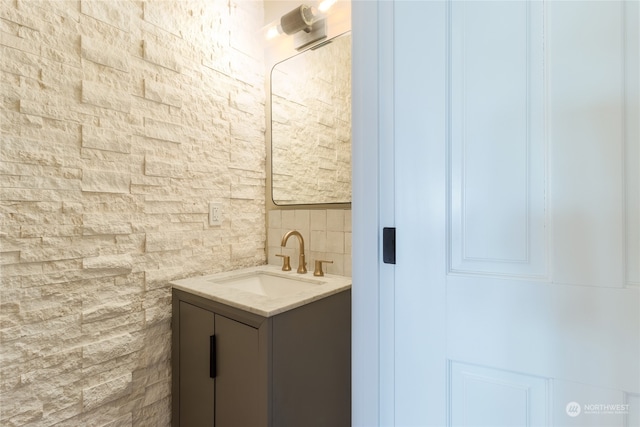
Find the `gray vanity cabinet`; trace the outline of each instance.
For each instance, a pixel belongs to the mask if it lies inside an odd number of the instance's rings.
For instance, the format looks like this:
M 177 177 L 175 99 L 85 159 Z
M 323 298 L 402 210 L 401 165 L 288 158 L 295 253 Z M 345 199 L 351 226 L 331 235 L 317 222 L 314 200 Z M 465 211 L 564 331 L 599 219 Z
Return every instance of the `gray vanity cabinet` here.
M 179 345 L 180 355 L 179 361 L 180 383 L 179 387 L 180 403 L 179 419 L 181 426 L 201 426 L 226 425 L 251 426 L 258 425 L 258 330 L 254 328 L 186 302 L 180 301 Z
M 350 290 L 339 293 L 271 317 L 264 317 L 182 291 L 174 288 L 172 322 L 172 425 L 186 427 L 210 426 L 221 427 L 350 427 L 351 410 L 350 361 L 350 329 L 351 303 Z

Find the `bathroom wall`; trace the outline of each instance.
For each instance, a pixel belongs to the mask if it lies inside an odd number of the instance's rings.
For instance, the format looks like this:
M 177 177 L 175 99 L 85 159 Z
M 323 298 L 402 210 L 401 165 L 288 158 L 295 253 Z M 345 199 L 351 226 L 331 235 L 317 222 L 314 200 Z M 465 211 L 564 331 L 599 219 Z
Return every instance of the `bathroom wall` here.
M 68 1 L 4 0 L 0 9 L 1 132 L 0 167 L 0 425 L 17 426 L 81 425 L 85 426 L 170 425 L 170 279 L 265 263 L 264 67 L 262 42 L 257 39 L 264 20 L 261 1 Z M 222 226 L 208 226 L 208 201 L 221 202 L 224 213 Z

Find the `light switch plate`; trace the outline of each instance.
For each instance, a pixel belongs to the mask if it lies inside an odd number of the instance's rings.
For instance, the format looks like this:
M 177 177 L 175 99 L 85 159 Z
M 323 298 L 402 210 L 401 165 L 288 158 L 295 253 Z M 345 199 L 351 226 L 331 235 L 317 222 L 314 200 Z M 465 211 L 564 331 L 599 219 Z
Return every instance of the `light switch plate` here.
M 222 219 L 223 213 L 222 204 L 214 202 L 209 202 L 209 226 L 218 226 L 222 224 Z

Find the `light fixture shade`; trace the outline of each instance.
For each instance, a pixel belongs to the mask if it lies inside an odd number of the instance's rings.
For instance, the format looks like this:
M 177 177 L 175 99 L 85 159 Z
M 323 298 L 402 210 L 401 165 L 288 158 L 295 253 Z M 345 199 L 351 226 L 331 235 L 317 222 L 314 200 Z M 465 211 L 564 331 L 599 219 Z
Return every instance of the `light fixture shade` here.
M 318 10 L 322 13 L 324 13 L 328 11 L 336 2 L 338 0 L 323 0 L 318 6 Z
M 289 35 L 294 34 L 302 30 L 306 32 L 310 31 L 312 25 L 316 14 L 312 7 L 305 5 L 301 5 L 281 17 L 280 24 L 283 32 Z

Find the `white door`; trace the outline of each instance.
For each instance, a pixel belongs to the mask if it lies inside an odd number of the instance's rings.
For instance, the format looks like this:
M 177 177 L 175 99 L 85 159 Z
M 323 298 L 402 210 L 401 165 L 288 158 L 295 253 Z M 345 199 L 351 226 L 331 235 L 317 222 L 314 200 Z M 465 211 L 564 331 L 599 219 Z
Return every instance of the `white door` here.
M 640 10 L 638 1 L 515 1 L 398 1 L 394 3 L 395 219 L 397 230 L 397 263 L 395 267 L 395 301 L 382 300 L 380 305 L 394 304 L 394 369 L 393 419 L 396 426 L 640 426 L 639 167 L 639 31 Z

